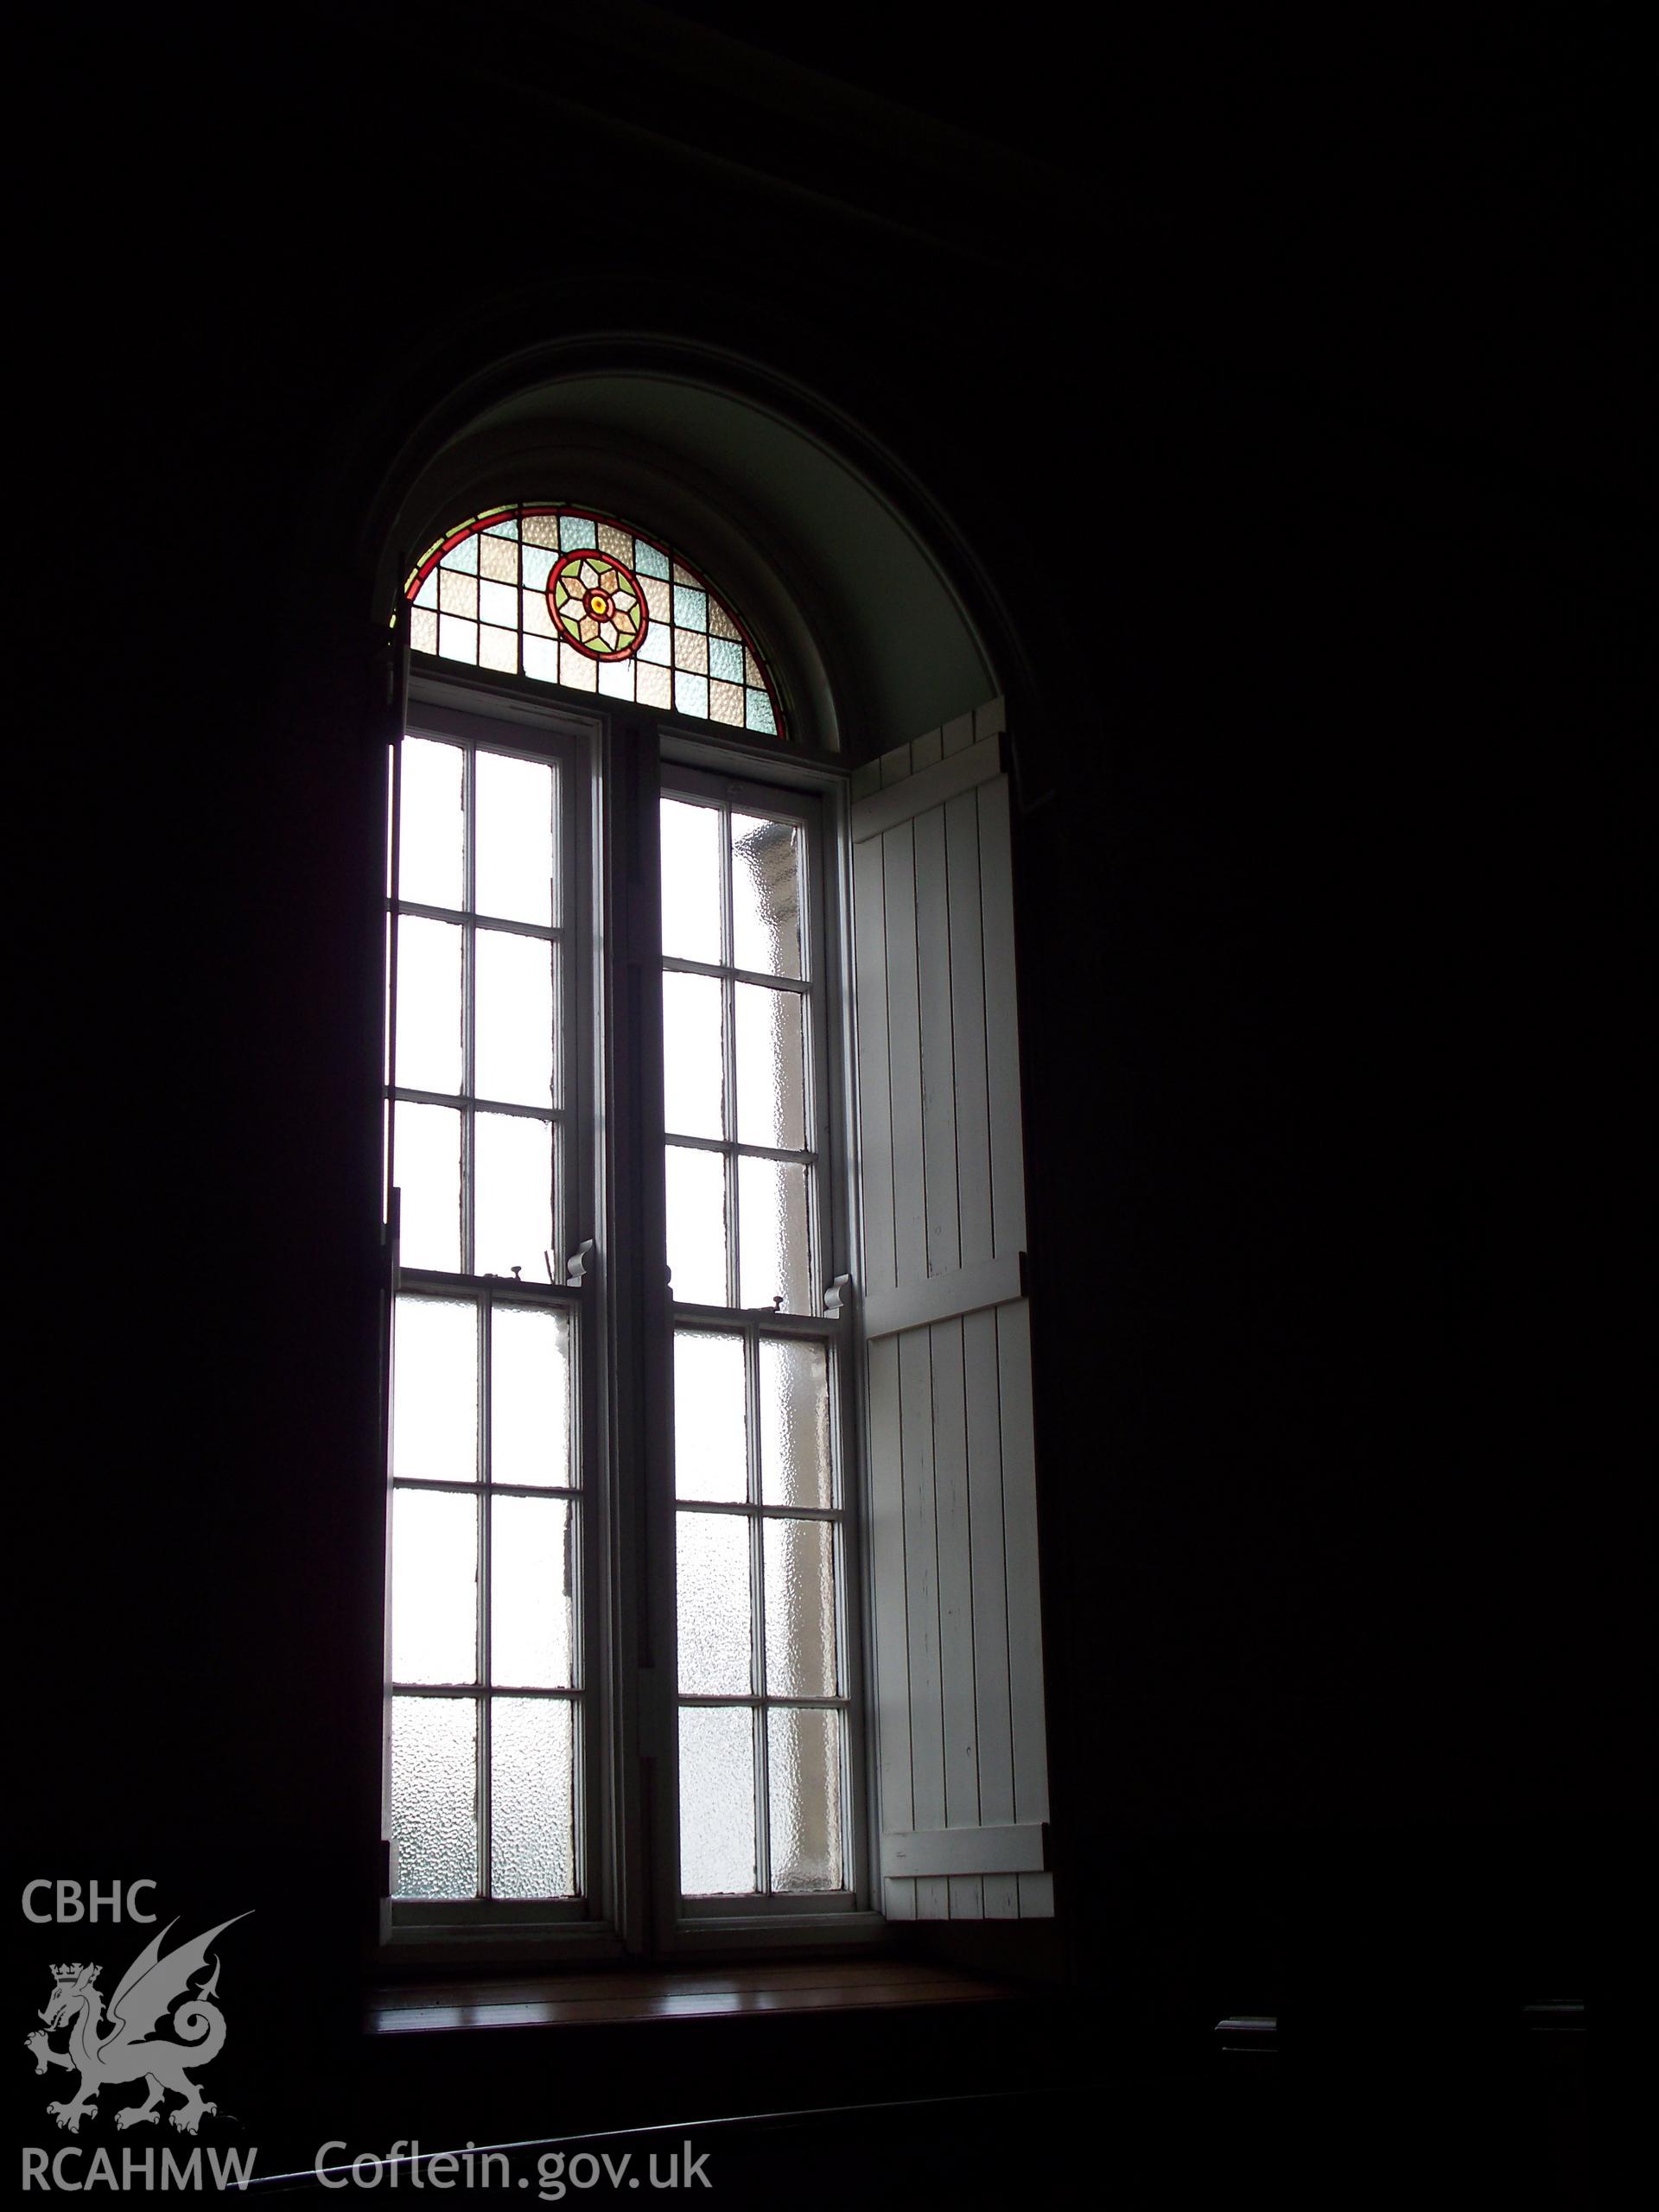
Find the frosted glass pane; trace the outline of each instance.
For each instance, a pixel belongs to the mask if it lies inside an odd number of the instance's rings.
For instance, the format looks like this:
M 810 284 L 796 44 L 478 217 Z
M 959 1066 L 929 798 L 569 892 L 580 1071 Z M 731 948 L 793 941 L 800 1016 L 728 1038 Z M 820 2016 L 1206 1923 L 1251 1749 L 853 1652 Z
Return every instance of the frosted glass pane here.
M 477 1495 L 399 1489 L 392 1494 L 391 1674 L 395 1681 L 405 1683 L 461 1684 L 477 1680 Z
M 545 925 L 556 920 L 554 810 L 554 772 L 549 765 L 480 752 L 476 759 L 476 805 L 475 903 L 478 912 Z
M 734 918 L 734 963 L 741 969 L 792 977 L 802 976 L 800 935 L 800 827 L 734 813 L 731 818 Z
M 548 1123 L 522 1116 L 479 1113 L 474 1122 L 474 1273 L 509 1274 L 517 1265 L 526 1281 L 546 1281 L 544 1253 L 555 1248 L 551 1210 L 552 1135 Z
M 747 1497 L 747 1409 L 742 1338 L 680 1331 L 675 1336 L 675 1459 L 677 1494 L 682 1498 L 698 1498 L 726 1503 L 744 1503 Z
M 666 668 L 648 666 L 643 657 L 636 660 L 636 697 L 639 705 L 666 709 L 671 705 L 671 682 Z M 642 657 L 652 644 L 652 639 L 648 633 L 645 648 L 642 648 Z
M 804 1001 L 798 994 L 740 983 L 734 987 L 734 1052 L 737 1097 L 737 1137 L 743 1142 L 798 1151 L 806 1148 Z
M 495 1698 L 491 1704 L 492 1891 L 498 1898 L 569 1897 L 576 1894 L 575 1835 L 575 1705 L 564 1700 Z
M 559 647 L 559 681 L 568 687 L 591 692 L 597 690 L 596 663 L 571 645 L 563 643 Z
M 834 1504 L 827 1356 L 822 1344 L 771 1339 L 760 1342 L 759 1366 L 761 1496 L 765 1503 L 828 1508 Z
M 722 1155 L 670 1145 L 666 1149 L 667 1240 L 672 1295 L 678 1301 L 724 1306 L 727 1302 L 725 1168 Z
M 528 1105 L 547 1105 L 554 1101 L 554 1031 L 553 947 L 543 941 L 480 928 L 475 938 L 474 1093 L 477 1096 Z
M 481 575 L 512 585 L 517 583 L 518 576 L 518 548 L 516 543 L 505 537 L 492 532 L 482 536 L 479 541 L 480 572 Z
M 666 956 L 718 963 L 721 959 L 721 818 L 718 810 L 665 798 L 661 807 L 662 949 Z
M 463 817 L 463 757 L 461 748 L 423 739 L 406 738 L 401 750 L 398 896 L 414 903 L 458 908 L 462 905 Z
M 741 1246 L 740 1304 L 747 1307 L 773 1305 L 780 1299 L 783 1312 L 807 1313 L 817 1311 L 810 1260 L 805 1166 L 743 1157 L 738 1166 Z
M 818 1708 L 772 1708 L 767 1713 L 771 1878 L 773 1891 L 796 1893 L 840 1890 L 843 1885 L 841 1827 L 842 1713 Z
M 680 1713 L 681 1878 L 683 1892 L 688 1896 L 753 1893 L 756 1885 L 754 1821 L 753 1725 L 749 1708 L 686 1707 Z
M 397 995 L 394 1081 L 397 1087 L 456 1095 L 462 1090 L 461 930 L 458 925 L 405 915 L 397 921 Z
M 836 1690 L 836 1620 L 833 1528 L 823 1521 L 766 1521 L 763 1524 L 766 1688 L 768 1694 L 833 1695 Z
M 518 648 L 517 632 L 484 623 L 479 630 L 479 662 L 482 667 L 505 672 L 517 672 Z
M 470 1303 L 404 1296 L 396 1302 L 393 1350 L 392 1472 L 401 1479 L 475 1482 L 478 1473 L 477 1312 Z
M 670 1134 L 718 1138 L 726 1135 L 722 1003 L 723 988 L 718 979 L 669 971 L 663 976 L 664 1099 L 664 1127 Z
M 497 1305 L 491 1319 L 491 1478 L 503 1484 L 563 1486 L 577 1481 L 571 1448 L 571 1324 L 563 1314 Z
M 677 1516 L 677 1604 L 680 1690 L 690 1694 L 747 1694 L 752 1689 L 752 1614 L 748 1523 L 747 1517 L 682 1511 Z
M 401 1192 L 401 1258 L 404 1267 L 455 1273 L 461 1268 L 461 1116 L 458 1109 L 401 1102 L 394 1104 L 394 1179 Z
M 575 1510 L 565 1500 L 497 1497 L 492 1500 L 491 1610 L 491 1680 L 494 1685 L 529 1688 L 573 1688 L 575 1535 Z
M 510 582 L 480 581 L 479 610 L 482 624 L 515 632 L 518 622 L 519 599 L 514 574 Z M 515 550 L 503 546 L 501 551 L 508 562 L 513 562 Z
M 470 1897 L 477 1894 L 479 1862 L 476 1809 L 476 1709 L 473 1699 L 421 1697 L 392 1700 L 391 1765 L 392 1895 L 414 1899 Z

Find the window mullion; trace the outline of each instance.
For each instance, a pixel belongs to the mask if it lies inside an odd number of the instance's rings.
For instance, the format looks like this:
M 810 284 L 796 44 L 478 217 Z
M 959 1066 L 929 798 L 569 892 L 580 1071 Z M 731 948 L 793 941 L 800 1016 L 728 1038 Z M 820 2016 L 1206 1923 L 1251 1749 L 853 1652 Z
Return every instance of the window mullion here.
M 738 1135 L 735 1039 L 735 987 L 731 972 L 735 950 L 729 808 L 722 804 L 718 812 L 721 831 L 720 860 L 721 897 L 721 993 L 723 1124 L 728 1147 L 724 1160 L 728 1223 L 727 1262 L 727 1302 L 734 1310 L 740 1304 L 741 1233 L 738 1166 L 734 1144 Z
M 493 1862 L 491 1796 L 492 1770 L 492 1726 L 491 1624 L 493 1545 L 491 1404 L 491 1363 L 493 1357 L 493 1304 L 487 1290 L 478 1300 L 480 1398 L 479 1418 L 479 1571 L 477 1635 L 477 1662 L 480 1697 L 478 1757 L 479 1896 L 490 1896 Z
M 470 746 L 463 751 L 463 904 L 467 918 L 461 924 L 462 976 L 461 1256 L 464 1269 L 474 1272 L 476 1131 L 474 1103 L 475 1042 L 474 1001 L 476 965 L 475 885 L 476 855 L 476 753 Z
M 766 1703 L 764 1525 L 760 1514 L 759 1332 L 753 1322 L 746 1322 L 743 1328 L 746 1399 L 747 1471 L 751 1585 L 752 1649 L 751 1659 L 752 1687 L 756 1698 L 753 1738 L 757 1893 L 764 1896 L 770 1891 L 770 1830 L 768 1790 L 768 1720 Z
M 476 1302 L 480 1390 L 477 1470 L 478 1560 L 476 1678 L 479 1685 L 475 1734 L 478 1858 L 477 1895 L 483 1899 L 490 1894 L 493 1853 L 490 1801 L 492 1717 L 489 1666 L 489 1624 L 492 1529 L 489 1501 L 489 1407 L 490 1303 L 486 1290 Z M 474 1269 L 476 1135 L 474 1123 L 476 950 L 476 753 L 470 746 L 462 753 L 462 954 L 461 1259 L 468 1271 Z

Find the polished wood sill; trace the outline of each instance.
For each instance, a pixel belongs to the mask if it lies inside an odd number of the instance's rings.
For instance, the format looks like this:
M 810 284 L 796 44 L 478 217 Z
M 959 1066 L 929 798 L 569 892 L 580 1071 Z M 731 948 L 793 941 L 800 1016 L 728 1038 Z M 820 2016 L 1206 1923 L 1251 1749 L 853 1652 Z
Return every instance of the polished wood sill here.
M 375 1993 L 368 2006 L 365 2031 L 371 2035 L 416 2034 L 487 2028 L 530 2028 L 1007 2001 L 1020 1995 L 1018 1988 L 938 1966 L 888 1961 L 849 1961 L 842 1962 L 742 1966 L 397 1985 Z

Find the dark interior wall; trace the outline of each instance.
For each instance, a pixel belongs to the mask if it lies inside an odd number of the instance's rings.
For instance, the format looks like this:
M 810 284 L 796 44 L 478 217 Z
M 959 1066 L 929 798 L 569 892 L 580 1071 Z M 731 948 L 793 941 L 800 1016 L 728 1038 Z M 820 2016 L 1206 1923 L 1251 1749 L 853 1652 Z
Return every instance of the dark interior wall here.
M 1629 1754 L 1638 1611 L 1621 1591 L 1630 1011 L 1618 977 L 1637 906 L 1629 792 L 1644 626 L 1613 58 L 1531 15 L 1513 35 L 1287 59 L 1216 29 L 1074 47 L 1065 67 L 901 60 L 889 88 L 971 118 L 978 149 L 637 16 L 639 73 L 550 53 L 535 10 L 413 10 L 270 35 L 148 29 L 128 56 L 40 63 L 39 93 L 84 123 L 86 255 L 41 238 L 43 393 L 13 438 L 50 652 L 26 755 L 35 1122 L 16 1193 L 42 1298 L 24 1322 L 25 1381 L 48 1412 L 43 1529 L 25 1564 L 50 1671 L 22 1854 L 30 1875 L 185 1868 L 238 1897 L 292 1885 L 345 2018 L 365 1864 L 378 1567 L 372 1543 L 378 760 L 363 526 L 405 445 L 462 380 L 551 335 L 623 330 L 724 346 L 814 388 L 899 455 L 963 528 L 1027 663 L 1010 683 L 1020 777 L 1020 872 L 1055 1801 L 1071 1961 L 1087 1983 L 1184 2028 L 1236 2004 L 1352 2005 L 1393 1975 L 1529 1994 L 1596 1972 L 1595 1924 L 1637 1801 Z M 549 235 L 565 184 L 602 199 L 620 257 Z M 51 540 L 86 567 L 50 584 Z

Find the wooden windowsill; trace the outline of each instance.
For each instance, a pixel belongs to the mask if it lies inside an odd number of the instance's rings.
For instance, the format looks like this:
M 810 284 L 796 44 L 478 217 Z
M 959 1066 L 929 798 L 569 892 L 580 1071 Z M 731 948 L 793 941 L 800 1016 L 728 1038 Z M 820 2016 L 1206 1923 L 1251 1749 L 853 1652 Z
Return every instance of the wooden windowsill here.
M 576 1977 L 545 1976 L 404 1985 L 375 1992 L 368 2005 L 365 2031 L 374 2036 L 489 2028 L 531 2028 L 803 2012 L 1008 2001 L 1021 1995 L 1018 1988 L 940 1967 L 895 1961 L 849 1961 L 626 1972 Z

